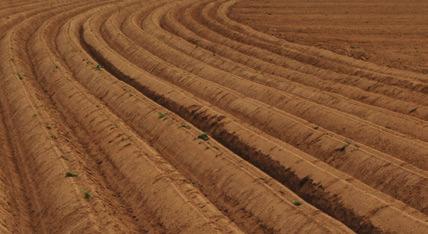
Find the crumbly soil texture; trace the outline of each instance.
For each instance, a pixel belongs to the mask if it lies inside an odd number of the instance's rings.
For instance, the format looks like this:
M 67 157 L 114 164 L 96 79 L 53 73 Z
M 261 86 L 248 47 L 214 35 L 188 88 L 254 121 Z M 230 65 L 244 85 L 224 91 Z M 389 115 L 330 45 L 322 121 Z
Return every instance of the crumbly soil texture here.
M 160 0 L 71 0 L 17 1 L 5 0 L 0 2 L 0 233 L 321 233 L 428 233 L 428 43 L 425 30 L 428 26 L 428 2 L 417 0 L 406 3 L 397 0 L 353 1 Z

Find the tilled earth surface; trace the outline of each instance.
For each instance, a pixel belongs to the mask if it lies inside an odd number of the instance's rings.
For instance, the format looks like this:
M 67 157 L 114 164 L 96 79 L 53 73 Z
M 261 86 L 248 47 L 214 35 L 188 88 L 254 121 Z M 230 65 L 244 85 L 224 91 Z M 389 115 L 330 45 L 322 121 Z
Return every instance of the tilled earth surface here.
M 278 0 L 254 1 L 241 1 L 231 8 L 231 18 L 259 30 L 291 42 L 324 48 L 343 55 L 389 67 L 418 72 L 428 75 L 428 2 L 424 0 L 403 1 L 399 0 L 347 0 L 339 1 L 313 0 L 309 1 L 293 0 L 284 1 Z
M 333 2 L 205 0 L 39 1 L 0 1 L 0 233 L 370 233 L 428 233 L 428 79 L 426 69 L 426 5 L 422 0 L 400 5 L 398 1 L 347 1 Z M 386 19 L 393 6 L 399 14 Z

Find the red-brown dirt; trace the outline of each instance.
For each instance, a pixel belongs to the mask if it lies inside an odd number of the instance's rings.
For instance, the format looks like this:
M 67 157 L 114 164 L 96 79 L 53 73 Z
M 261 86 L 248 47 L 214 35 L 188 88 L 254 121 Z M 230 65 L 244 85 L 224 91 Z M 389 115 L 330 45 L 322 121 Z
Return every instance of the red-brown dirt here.
M 36 1 L 0 1 L 0 233 L 355 233 L 428 233 L 428 92 L 426 27 L 428 4 L 416 0 L 403 5 L 400 1 L 281 1 L 277 0 L 259 1 L 219 0 Z
M 428 75 L 428 2 L 423 0 L 404 1 L 400 0 L 353 0 L 335 1 L 315 0 L 307 1 L 293 0 L 289 1 L 273 0 L 262 1 L 251 0 L 239 2 L 231 9 L 230 17 L 242 23 L 247 24 L 256 29 L 289 41 L 301 44 L 310 45 L 331 50 L 337 53 L 389 67 L 420 72 Z

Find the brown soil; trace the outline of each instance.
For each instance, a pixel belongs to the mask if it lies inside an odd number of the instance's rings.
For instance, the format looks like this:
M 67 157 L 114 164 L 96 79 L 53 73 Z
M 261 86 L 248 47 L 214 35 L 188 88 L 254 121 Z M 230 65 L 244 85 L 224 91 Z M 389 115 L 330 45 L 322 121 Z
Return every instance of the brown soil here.
M 422 52 L 426 46 L 424 13 L 428 6 L 420 1 L 400 5 L 398 1 L 354 2 L 307 2 L 214 0 L 44 1 L 1 1 L 0 11 L 0 233 L 354 233 L 428 233 L 428 78 L 425 73 L 427 59 Z M 361 17 L 372 23 L 359 22 Z
M 265 1 L 242 1 L 232 7 L 230 17 L 240 22 L 277 37 L 293 42 L 331 50 L 340 54 L 390 67 L 428 74 L 428 2 L 423 0 L 404 1 L 398 0 L 365 0 L 355 1 L 351 0 L 335 1 L 316 0 L 312 1 L 292 1 L 269 0 Z

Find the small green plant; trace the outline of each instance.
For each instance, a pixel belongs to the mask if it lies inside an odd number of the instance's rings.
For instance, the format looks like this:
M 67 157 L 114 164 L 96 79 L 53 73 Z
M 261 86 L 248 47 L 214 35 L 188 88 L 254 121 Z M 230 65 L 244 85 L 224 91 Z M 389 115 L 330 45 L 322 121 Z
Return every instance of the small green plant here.
M 70 171 L 68 172 L 66 172 L 65 176 L 66 178 L 71 177 L 78 177 L 78 174 L 76 172 Z
M 348 145 L 346 144 L 342 146 L 341 147 L 336 149 L 336 151 L 340 152 L 344 152 L 346 149 Z
M 184 128 L 189 129 L 191 128 L 188 124 L 184 123 L 183 122 L 180 126 L 180 128 Z
M 91 192 L 87 191 L 83 191 L 84 198 L 87 200 L 89 200 L 93 197 L 92 196 Z
M 295 206 L 299 206 L 303 204 L 301 202 L 297 200 L 293 200 L 292 202 Z
M 95 68 L 95 69 L 99 71 L 104 67 L 99 64 L 97 64 Z
M 167 115 L 167 113 L 159 112 L 158 114 L 158 118 L 161 119 L 165 119 Z
M 351 143 L 352 142 L 345 141 L 345 144 L 340 147 L 336 149 L 336 151 L 341 152 L 345 152 L 349 145 L 350 147 Z
M 203 133 L 201 134 L 196 138 L 206 141 L 210 140 L 209 139 L 209 137 L 207 133 Z

